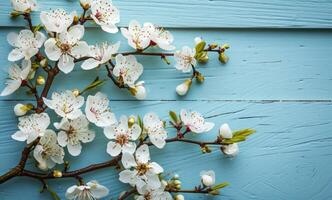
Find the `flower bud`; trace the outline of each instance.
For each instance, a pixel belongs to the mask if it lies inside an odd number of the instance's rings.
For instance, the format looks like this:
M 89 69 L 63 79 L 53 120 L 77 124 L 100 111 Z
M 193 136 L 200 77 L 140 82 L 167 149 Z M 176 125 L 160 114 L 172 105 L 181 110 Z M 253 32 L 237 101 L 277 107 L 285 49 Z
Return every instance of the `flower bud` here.
M 62 172 L 58 170 L 54 170 L 53 173 L 53 177 L 59 178 L 62 177 Z
M 221 48 L 225 49 L 229 49 L 230 47 L 230 45 L 228 44 L 224 44 L 224 46 L 223 44 Z
M 14 108 L 14 112 L 16 116 L 21 116 L 25 115 L 28 111 L 32 109 L 33 106 L 29 104 L 26 105 L 22 104 L 18 103 L 20 104 L 16 104 Z
M 45 84 L 45 80 L 43 76 L 38 76 L 36 82 L 38 85 L 44 85 Z
M 45 58 L 40 61 L 40 66 L 42 66 L 44 68 L 48 66 L 48 62 L 47 58 Z
M 182 96 L 186 95 L 189 90 L 192 83 L 192 80 L 191 79 L 187 79 L 186 81 L 185 79 L 185 82 L 181 84 L 176 87 L 176 91 L 178 95 Z
M 228 56 L 226 56 L 224 52 L 223 52 L 219 54 L 219 61 L 225 64 L 226 63 L 227 63 L 229 59 Z
M 174 174 L 173 179 L 176 179 L 174 180 L 179 179 L 179 175 L 178 174 Z
M 167 181 L 163 180 L 162 179 L 161 183 L 165 188 L 168 184 Z
M 203 175 L 201 180 L 204 185 L 207 186 L 212 186 L 214 184 L 212 179 L 213 178 L 207 175 Z
M 72 92 L 75 97 L 79 96 L 80 95 L 80 91 L 78 89 L 74 89 Z
M 38 162 L 37 166 L 40 170 L 45 171 L 49 170 L 48 169 L 48 167 L 46 163 L 46 162 Z
M 203 171 L 200 173 L 201 181 L 204 186 L 210 187 L 215 184 L 215 172 L 211 170 L 209 171 Z
M 226 123 L 222 125 L 221 126 L 219 130 L 219 135 L 223 138 L 227 139 L 231 139 L 233 136 L 232 131 L 227 123 Z
M 84 10 L 88 10 L 90 7 L 91 1 L 93 0 L 80 0 L 80 4 L 81 6 Z
M 214 43 L 210 44 L 209 47 L 210 49 L 214 49 L 218 47 L 218 44 Z
M 234 143 L 235 144 L 224 145 L 221 147 L 221 151 L 227 156 L 231 157 L 235 157 L 239 152 L 239 149 L 238 144 Z
M 184 200 L 185 199 L 183 195 L 179 194 L 175 196 L 175 200 Z
M 134 116 L 130 116 L 128 119 L 128 127 L 131 128 L 135 123 L 135 117 Z
M 205 79 L 205 78 L 201 73 L 197 72 L 196 76 L 196 80 L 200 83 L 203 83 Z
M 195 37 L 195 39 L 194 40 L 196 45 L 203 41 L 202 38 L 203 37 Z
M 75 15 L 73 20 L 73 24 L 78 24 L 79 20 L 79 17 Z
M 140 100 L 144 100 L 146 97 L 146 90 L 144 86 L 144 81 L 139 81 L 141 82 L 136 83 L 134 87 L 129 89 L 130 93 L 134 96 L 136 97 L 136 99 Z

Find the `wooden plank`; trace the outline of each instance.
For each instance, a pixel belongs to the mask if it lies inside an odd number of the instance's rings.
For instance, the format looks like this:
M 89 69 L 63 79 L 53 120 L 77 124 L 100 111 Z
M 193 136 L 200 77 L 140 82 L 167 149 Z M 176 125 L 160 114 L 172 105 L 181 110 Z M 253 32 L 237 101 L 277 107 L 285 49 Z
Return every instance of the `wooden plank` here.
M 189 103 L 183 102 L 133 102 L 123 101 L 121 102 L 111 102 L 112 107 L 117 116 L 121 114 L 142 114 L 152 111 L 157 112 L 162 118 L 167 118 L 167 113 L 170 109 L 178 111 L 182 108 L 193 108 L 203 113 L 211 121 L 217 124 L 211 133 L 193 136 L 198 139 L 207 140 L 214 140 L 220 123 L 228 122 L 234 130 L 246 127 L 255 128 L 258 132 L 246 142 L 240 145 L 240 155 L 234 159 L 225 159 L 217 149 L 208 155 L 202 155 L 198 147 L 187 144 L 168 144 L 163 152 L 152 147 L 152 159 L 160 163 L 167 173 L 178 173 L 182 178 L 183 188 L 193 187 L 199 180 L 198 174 L 203 169 L 214 169 L 217 174 L 217 182 L 229 181 L 232 185 L 224 190 L 222 196 L 215 199 L 330 199 L 331 197 L 332 176 L 330 172 L 331 167 L 332 151 L 332 103 L 302 103 L 298 102 L 290 103 L 273 102 L 275 103 L 254 102 L 197 101 Z M 0 101 L 0 125 L 1 129 L 0 140 L 0 174 L 16 164 L 21 149 L 24 144 L 11 140 L 10 136 L 16 129 L 16 120 L 11 111 L 16 102 L 8 102 Z M 0 200 L 51 199 L 47 194 L 39 194 L 40 183 L 29 179 L 18 178 L 0 186 Z M 96 162 L 104 161 L 109 158 L 105 151 L 107 141 L 100 130 L 94 143 L 84 145 L 82 155 L 77 158 L 67 157 L 71 162 L 72 170 Z M 103 170 L 83 176 L 87 180 L 96 179 L 110 188 L 111 194 L 107 199 L 115 197 L 127 187 L 117 181 L 119 175 L 113 170 Z M 74 184 L 75 180 L 55 181 L 50 184 L 63 198 L 64 192 L 69 185 Z M 205 199 L 205 196 L 185 196 L 191 199 Z M 33 167 L 34 163 L 30 161 L 27 166 Z M 20 191 L 22 195 L 18 195 L 17 191 Z
M 170 0 L 166 1 L 160 0 L 147 1 L 143 0 L 125 0 L 127 1 L 113 0 L 114 4 L 121 10 L 121 26 L 126 26 L 131 19 L 138 19 L 142 21 L 150 21 L 168 27 L 262 27 L 293 28 L 332 28 L 332 1 L 318 1 L 296 0 L 292 1 L 286 0 L 272 0 L 268 1 L 260 0 L 187 0 L 180 1 L 176 0 Z M 65 0 L 39 0 L 40 10 L 46 10 L 52 8 L 56 8 L 75 9 L 80 12 L 80 8 L 77 0 L 73 1 Z M 8 16 L 12 9 L 8 0 L 0 2 L 0 26 L 17 26 L 22 25 L 21 21 L 11 21 Z M 34 14 L 34 18 L 38 18 L 38 14 Z
M 175 87 L 191 75 L 178 72 L 172 65 L 168 65 L 161 61 L 159 57 L 137 57 L 144 66 L 144 73 L 141 79 L 145 80 L 148 91 L 147 100 L 195 100 L 199 99 L 208 100 L 325 100 L 332 100 L 332 72 L 331 68 L 332 58 L 330 54 L 332 50 L 332 32 L 320 30 L 315 31 L 281 30 L 226 30 L 222 29 L 212 30 L 186 29 L 171 29 L 176 39 L 175 43 L 179 49 L 184 45 L 194 46 L 193 38 L 199 35 L 203 36 L 207 41 L 221 43 L 228 42 L 232 48 L 227 52 L 231 61 L 225 65 L 220 64 L 216 55 L 211 54 L 209 63 L 198 68 L 206 77 L 205 83 L 200 85 L 194 84 L 189 94 L 184 98 L 179 98 L 175 92 Z M 73 72 L 68 75 L 61 74 L 56 80 L 55 90 L 81 88 L 88 84 L 98 75 L 105 77 L 104 69 L 83 72 L 78 64 Z M 86 39 L 91 44 L 97 42 L 122 40 L 121 52 L 128 50 L 127 42 L 118 35 L 112 38 L 98 29 L 87 29 Z M 10 31 L 17 31 L 17 29 L 1 29 L 0 36 L 1 46 L 0 53 L 4 58 L 0 62 L 3 71 L 0 75 L 0 80 L 4 80 L 8 77 L 5 72 L 10 63 L 5 58 L 12 48 L 6 43 L 5 38 Z M 133 99 L 128 92 L 114 87 L 113 82 L 109 81 L 102 87 L 102 91 L 109 93 L 112 99 L 117 100 Z M 1 99 L 26 99 L 23 90 L 17 94 Z M 152 51 L 159 51 L 157 48 Z

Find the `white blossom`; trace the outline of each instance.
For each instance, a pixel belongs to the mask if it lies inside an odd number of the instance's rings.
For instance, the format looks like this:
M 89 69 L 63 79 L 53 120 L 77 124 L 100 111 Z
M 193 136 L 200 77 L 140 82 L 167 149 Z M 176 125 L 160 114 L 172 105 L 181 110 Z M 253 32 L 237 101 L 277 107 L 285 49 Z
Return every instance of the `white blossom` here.
M 20 67 L 15 63 L 12 64 L 9 68 L 8 73 L 9 79 L 5 81 L 6 86 L 1 93 L 0 96 L 7 96 L 13 93 L 20 88 L 21 85 L 23 81 L 27 79 L 30 71 L 31 69 L 31 61 L 29 60 L 23 60 L 22 63 L 22 67 Z
M 89 181 L 89 182 L 83 185 L 74 185 L 68 188 L 65 195 L 66 199 L 71 200 L 95 200 L 100 199 L 107 196 L 109 193 L 109 189 L 102 185 L 97 182 L 98 181 L 92 180 L 94 181 Z
M 138 200 L 173 200 L 172 196 L 169 192 L 165 191 L 165 189 L 166 185 L 162 184 L 161 185 L 159 188 L 155 189 L 154 190 L 149 188 L 148 185 L 144 185 L 142 188 L 138 188 L 138 192 L 140 195 L 135 199 Z
M 68 27 L 72 24 L 73 20 L 76 15 L 76 12 L 73 12 L 69 14 L 63 9 L 56 9 L 52 10 L 48 11 L 50 12 L 42 11 L 40 14 L 40 19 L 42 23 L 45 27 L 48 32 L 62 33 L 63 32 L 67 31 Z
M 239 152 L 239 148 L 237 143 L 233 143 L 235 144 L 223 145 L 222 148 L 222 152 L 226 155 L 232 157 L 236 156 Z
M 10 45 L 14 47 L 14 49 L 9 53 L 8 58 L 9 61 L 14 62 L 23 59 L 28 60 L 35 55 L 36 55 L 43 44 L 45 42 L 46 38 L 44 34 L 38 31 L 34 33 L 30 30 L 26 29 L 19 31 L 19 34 L 12 32 L 7 35 L 7 40 Z
M 201 133 L 210 131 L 214 126 L 214 123 L 210 122 L 206 122 L 204 118 L 200 113 L 193 111 L 194 112 L 187 111 L 184 109 L 182 109 L 180 115 L 182 121 L 185 126 L 191 131 L 195 133 Z
M 167 131 L 165 130 L 163 121 L 154 113 L 149 113 L 145 115 L 143 119 L 144 128 L 144 132 L 148 134 L 150 140 L 156 147 L 160 149 L 164 147 L 166 144 L 167 135 Z
M 43 136 L 50 123 L 50 119 L 47 113 L 42 113 L 40 114 L 33 114 L 26 116 L 25 116 L 18 118 L 19 123 L 18 124 L 19 131 L 18 131 L 11 136 L 14 140 L 21 141 L 27 141 L 27 143 L 31 143 L 33 141 L 38 137 Z
M 24 12 L 35 11 L 37 8 L 37 1 L 35 0 L 11 0 L 11 4 L 13 8 L 15 11 Z
M 183 96 L 187 94 L 191 86 L 192 82 L 192 80 L 190 79 L 185 80 L 183 83 L 179 84 L 176 88 L 176 91 L 178 95 Z
M 75 119 L 82 115 L 82 111 L 79 109 L 83 106 L 84 102 L 84 97 L 80 96 L 75 96 L 72 91 L 68 90 L 65 91 L 60 93 L 54 92 L 52 95 L 52 100 L 47 99 L 43 98 L 44 103 L 51 109 L 53 109 L 57 114 L 58 115 L 64 118 L 73 119 Z
M 58 38 L 50 38 L 44 43 L 45 48 L 45 52 L 48 58 L 53 61 L 59 61 L 58 66 L 61 71 L 67 74 L 73 70 L 75 64 L 74 59 L 80 58 L 88 55 L 88 51 L 89 47 L 85 41 L 80 41 L 84 34 L 84 26 L 80 25 L 76 25 L 72 27 L 67 31 L 64 31 L 60 33 Z
M 81 116 L 73 120 L 69 120 L 65 118 L 62 119 L 60 123 L 55 123 L 54 126 L 61 132 L 58 132 L 57 140 L 60 146 L 65 147 L 67 146 L 68 150 L 69 153 L 73 156 L 78 156 L 81 152 L 82 147 L 81 142 L 86 143 L 92 142 L 94 140 L 95 136 L 95 132 L 91 130 L 89 130 L 89 123 L 85 116 L 81 114 Z
M 118 9 L 114 6 L 112 5 L 112 1 L 110 0 L 93 0 L 91 3 L 91 13 L 92 11 L 91 17 L 97 24 L 101 26 L 102 30 L 106 31 L 104 32 L 114 33 L 118 32 L 118 28 L 117 28 L 116 24 L 120 22 L 120 15 Z
M 105 43 L 98 45 L 93 45 L 89 47 L 89 56 L 92 57 L 83 62 L 82 66 L 82 69 L 87 70 L 93 69 L 97 67 L 102 64 L 106 63 L 110 60 L 111 60 L 113 55 L 117 53 L 120 46 L 120 42 L 118 42 L 112 45 Z
M 232 130 L 230 128 L 228 124 L 225 124 L 221 125 L 221 126 L 219 130 L 219 135 L 223 138 L 227 139 L 231 139 L 233 136 Z
M 144 81 L 140 81 L 136 83 L 133 88 L 130 89 L 133 90 L 133 96 L 137 97 L 135 98 L 139 100 L 144 100 L 146 97 L 146 88 L 144 86 Z
M 200 172 L 201 182 L 202 182 L 204 186 L 210 187 L 215 184 L 215 172 L 212 170 L 208 170 L 210 171 L 202 171 Z
M 114 157 L 114 156 L 118 156 L 120 153 L 124 153 L 124 152 L 132 154 L 134 153 L 136 149 L 136 145 L 134 141 L 138 139 L 141 133 L 141 129 L 139 125 L 135 123 L 130 128 L 128 125 L 128 120 L 127 116 L 121 116 L 119 123 L 115 125 L 107 127 L 104 129 L 104 133 L 107 138 L 111 140 L 107 145 L 107 153 Z
M 181 51 L 176 51 L 175 55 L 174 53 L 174 58 L 176 62 L 176 66 L 175 64 L 176 69 L 177 69 L 183 72 L 189 72 L 192 70 L 192 66 L 195 66 L 197 62 L 195 58 L 196 50 L 186 46 L 184 46 Z
M 118 77 L 122 80 L 124 84 L 126 84 L 130 86 L 133 86 L 138 79 L 142 74 L 143 72 L 143 68 L 142 64 L 138 63 L 135 57 L 135 56 L 132 55 L 124 56 L 120 54 L 116 56 L 116 65 L 113 70 L 113 74 L 117 77 Z
M 173 36 L 170 32 L 166 30 L 161 27 L 158 27 L 154 25 L 151 23 L 145 23 L 144 26 L 147 27 L 149 33 L 150 39 L 152 44 L 154 44 L 158 46 L 162 49 L 169 51 L 170 50 L 174 50 L 175 48 L 172 44 L 174 40 Z
M 131 20 L 133 21 L 130 21 L 128 29 L 126 28 L 121 28 L 121 32 L 124 37 L 128 39 L 128 44 L 135 49 L 142 50 L 149 46 L 150 44 L 150 33 L 148 27 L 149 26 L 144 25 L 142 28 L 141 24 L 137 21 L 135 20 Z
M 36 160 L 43 165 L 47 164 L 46 165 L 48 169 L 54 168 L 53 167 L 57 164 L 61 164 L 65 161 L 63 161 L 64 156 L 64 152 L 63 148 L 58 145 L 57 142 L 57 138 L 56 133 L 52 130 L 46 130 L 44 136 L 40 139 L 39 143 L 35 148 L 33 152 L 33 155 Z
M 110 126 L 116 123 L 117 121 L 115 116 L 113 112 L 112 114 L 110 107 L 109 109 L 109 100 L 106 95 L 100 92 L 99 92 L 94 96 L 89 95 L 87 99 L 86 104 L 85 112 L 88 120 L 96 125 L 96 126 L 101 127 L 105 127 Z
M 158 174 L 163 173 L 163 168 L 158 164 L 154 162 L 150 162 L 150 155 L 149 150 L 147 145 L 142 145 L 136 150 L 135 157 L 131 154 L 127 153 L 123 153 L 122 159 L 122 163 L 126 170 L 120 172 L 119 176 L 119 180 L 124 183 L 128 183 L 133 186 L 135 186 L 139 189 L 146 186 L 153 190 L 158 189 L 161 185 Z

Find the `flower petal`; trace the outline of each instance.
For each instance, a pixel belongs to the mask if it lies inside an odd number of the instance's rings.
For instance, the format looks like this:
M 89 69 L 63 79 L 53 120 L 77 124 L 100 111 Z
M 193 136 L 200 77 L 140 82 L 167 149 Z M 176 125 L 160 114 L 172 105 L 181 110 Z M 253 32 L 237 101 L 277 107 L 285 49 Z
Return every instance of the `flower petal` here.
M 51 38 L 47 40 L 44 44 L 45 48 L 45 52 L 47 56 L 50 60 L 55 61 L 59 60 L 60 57 L 62 53 L 61 52 L 60 48 L 58 48 L 56 44 L 56 40 L 53 38 Z
M 66 54 L 65 54 L 60 57 L 58 66 L 60 70 L 66 74 L 70 73 L 74 68 L 74 58 Z
M 19 49 L 16 48 L 14 49 L 9 53 L 8 58 L 9 61 L 14 62 L 22 59 L 23 57 L 24 59 L 24 55 L 23 52 Z
M 73 156 L 78 156 L 81 152 L 82 147 L 80 143 L 75 144 L 73 145 L 69 143 L 67 144 L 68 152 Z
M 10 32 L 7 36 L 7 40 L 10 45 L 14 47 L 17 47 L 18 43 L 17 45 L 18 41 L 18 34 L 13 32 Z
M 95 59 L 91 58 L 83 62 L 82 66 L 81 64 L 82 69 L 87 70 L 93 69 L 99 66 L 100 65 L 100 61 L 99 61 Z
M 111 141 L 109 142 L 108 142 L 107 146 L 107 150 L 106 150 L 108 154 L 114 157 L 119 155 L 121 152 L 121 145 L 112 141 Z
M 140 163 L 148 163 L 148 162 L 150 159 L 150 155 L 148 146 L 145 144 L 141 146 L 137 149 L 137 150 L 135 154 L 136 158 L 136 160 Z
M 60 146 L 65 147 L 67 145 L 68 141 L 68 137 L 65 131 L 60 131 L 57 136 L 57 140 Z
M 126 169 L 137 166 L 137 164 L 135 160 L 133 155 L 129 153 L 125 153 L 127 152 L 123 153 L 123 155 L 121 161 L 123 165 Z
M 18 131 L 14 133 L 11 137 L 13 139 L 18 141 L 22 141 L 22 142 L 27 140 L 27 136 L 24 132 L 20 131 Z

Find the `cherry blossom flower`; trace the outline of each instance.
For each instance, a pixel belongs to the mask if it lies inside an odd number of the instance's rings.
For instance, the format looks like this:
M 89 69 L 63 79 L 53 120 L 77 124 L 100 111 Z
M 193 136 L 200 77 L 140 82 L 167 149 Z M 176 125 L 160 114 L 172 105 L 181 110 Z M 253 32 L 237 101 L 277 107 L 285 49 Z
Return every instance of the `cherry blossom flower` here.
M 143 68 L 142 64 L 138 63 L 135 57 L 135 56 L 132 55 L 124 56 L 120 54 L 116 56 L 116 65 L 113 70 L 113 74 L 117 77 L 119 77 L 122 82 L 123 80 L 123 83 L 129 85 L 129 86 L 133 86 L 143 72 Z
M 64 118 L 72 119 L 76 119 L 82 115 L 82 111 L 79 109 L 83 106 L 84 102 L 84 97 L 80 96 L 75 96 L 72 91 L 68 90 L 67 91 L 60 93 L 54 92 L 52 95 L 52 100 L 47 99 L 43 98 L 44 103 L 51 109 L 52 109 L 60 116 Z
M 151 23 L 145 23 L 144 26 L 145 28 L 146 26 L 149 33 L 150 39 L 151 40 L 150 44 L 159 46 L 160 48 L 169 51 L 169 50 L 173 50 L 176 48 L 172 44 L 174 40 L 173 36 L 170 32 L 166 30 L 161 27 L 158 27 L 154 25 Z
M 89 45 L 84 41 L 80 41 L 84 34 L 84 26 L 80 25 L 75 25 L 68 30 L 60 33 L 58 38 L 50 38 L 44 43 L 45 48 L 45 52 L 48 58 L 53 61 L 59 61 L 58 66 L 61 71 L 67 74 L 73 70 L 75 64 L 74 61 L 75 58 L 80 58 L 86 56 L 88 53 Z
M 17 11 L 22 12 L 26 12 L 35 11 L 37 7 L 37 1 L 35 0 L 11 0 L 11 4 L 14 10 Z
M 117 53 L 120 46 L 120 42 L 115 43 L 117 44 L 110 45 L 106 43 L 100 44 L 102 45 L 94 45 L 90 46 L 90 54 L 89 52 L 91 58 L 84 61 L 81 67 L 83 68 L 81 69 L 88 70 L 93 69 L 97 67 L 102 64 L 106 63 L 110 60 L 111 60 L 113 55 Z
M 93 180 L 83 185 L 74 185 L 68 188 L 65 195 L 66 199 L 71 200 L 95 200 L 100 199 L 107 196 L 109 193 L 109 189 L 104 186 L 99 184 L 97 181 Z
M 94 96 L 89 95 L 87 99 L 85 111 L 88 120 L 96 125 L 96 126 L 101 127 L 105 127 L 110 126 L 116 123 L 117 123 L 116 117 L 115 117 L 114 113 L 112 113 L 110 108 L 109 107 L 109 100 L 106 95 L 100 92 L 99 92 Z
M 201 182 L 202 182 L 204 186 L 210 187 L 215 184 L 215 172 L 212 170 L 208 171 L 202 171 L 200 172 Z
M 95 132 L 91 130 L 89 130 L 89 123 L 85 116 L 81 114 L 81 116 L 73 120 L 69 120 L 65 118 L 62 119 L 60 123 L 55 123 L 54 125 L 60 132 L 58 133 L 57 140 L 60 146 L 65 147 L 67 146 L 68 150 L 69 153 L 73 156 L 78 156 L 81 152 L 82 147 L 81 142 L 86 143 L 92 142 L 94 140 L 95 136 Z
M 9 61 L 14 62 L 20 60 L 24 58 L 24 59 L 28 60 L 35 55 L 36 55 L 43 44 L 45 42 L 46 38 L 44 34 L 38 31 L 34 33 L 30 30 L 26 29 L 19 31 L 19 34 L 12 32 L 7 35 L 7 40 L 10 45 L 14 47 L 14 49 L 9 53 L 8 58 Z
M 136 149 L 136 145 L 134 141 L 137 140 L 141 133 L 141 129 L 139 125 L 137 124 L 133 124 L 130 128 L 128 125 L 128 120 L 127 116 L 121 116 L 119 123 L 115 125 L 107 127 L 104 129 L 104 133 L 107 138 L 111 140 L 113 140 L 108 143 L 107 148 L 107 153 L 114 157 L 114 156 L 118 156 L 121 152 L 125 153 L 124 152 L 132 154 L 134 153 Z
M 201 133 L 210 131 L 214 126 L 214 123 L 210 122 L 206 122 L 204 118 L 200 113 L 193 111 L 194 112 L 189 112 L 184 109 L 182 109 L 180 115 L 182 121 L 185 126 L 191 131 L 195 133 Z
M 149 46 L 150 44 L 150 36 L 149 27 L 144 25 L 142 28 L 141 24 L 137 21 L 135 20 L 131 20 L 133 21 L 130 21 L 128 29 L 126 28 L 121 28 L 121 32 L 124 37 L 128 39 L 128 44 L 135 49 L 142 50 Z
M 231 157 L 235 157 L 239 152 L 239 148 L 237 143 L 233 143 L 235 144 L 223 145 L 221 148 L 222 152 L 227 156 Z
M 120 17 L 118 9 L 114 6 L 112 5 L 112 1 L 110 0 L 93 0 L 91 3 L 91 13 L 92 11 L 91 18 L 99 25 L 100 25 L 103 31 L 111 33 L 115 33 L 118 32 L 118 28 L 115 24 L 119 23 L 120 21 Z
M 23 60 L 22 63 L 22 67 L 20 67 L 15 63 L 14 63 L 10 66 L 8 71 L 9 79 L 5 81 L 6 86 L 1 93 L 0 96 L 7 96 L 13 93 L 20 88 L 21 85 L 23 81 L 27 79 L 30 71 L 31 69 L 31 61 L 29 60 Z
M 72 23 L 75 16 L 76 16 L 76 12 L 73 12 L 69 14 L 63 9 L 55 9 L 48 12 L 44 11 L 43 10 L 40 14 L 40 19 L 42 23 L 45 27 L 48 32 L 52 32 L 59 33 L 66 32 L 68 28 Z
M 57 142 L 57 138 L 56 133 L 52 130 L 46 130 L 45 134 L 40 140 L 38 146 L 37 144 L 33 152 L 33 154 L 34 158 L 42 165 L 46 165 L 48 169 L 54 168 L 53 167 L 57 164 L 61 164 L 65 161 L 63 161 L 64 156 L 64 152 L 63 148 L 58 145 Z
M 140 81 L 138 82 L 133 86 L 135 87 L 130 88 L 130 90 L 132 94 L 132 95 L 136 97 L 136 99 L 141 100 L 145 99 L 146 97 L 146 90 L 144 86 L 144 81 Z
M 161 187 L 157 188 L 158 189 L 153 190 L 148 187 L 148 185 L 144 185 L 142 188 L 138 188 L 138 192 L 140 195 L 135 199 L 138 200 L 173 200 L 172 196 L 169 192 L 165 191 L 165 189 L 166 185 L 162 184 L 161 183 Z
M 150 162 L 150 155 L 149 150 L 147 145 L 142 145 L 136 150 L 135 157 L 131 154 L 127 153 L 123 153 L 122 160 L 122 164 L 127 169 L 119 173 L 119 180 L 124 183 L 129 183 L 129 184 L 138 188 L 142 188 L 146 186 L 153 190 L 161 187 L 161 183 L 158 174 L 163 173 L 163 168 L 158 164 L 154 162 Z
M 43 113 L 39 114 L 33 114 L 26 116 L 25 116 L 18 118 L 19 122 L 18 125 L 19 131 L 18 131 L 11 136 L 13 140 L 22 141 L 27 141 L 28 144 L 35 140 L 38 137 L 43 136 L 50 123 L 50 119 L 47 113 Z
M 196 50 L 186 46 L 184 46 L 181 51 L 176 51 L 175 55 L 174 53 L 174 58 L 176 62 L 176 66 L 175 64 L 176 69 L 177 69 L 185 73 L 188 72 L 192 71 L 192 66 L 195 66 L 197 62 L 195 58 Z
M 156 147 L 160 149 L 164 147 L 166 144 L 167 135 L 167 131 L 165 130 L 163 121 L 161 121 L 159 117 L 154 113 L 149 113 L 145 115 L 143 119 L 144 128 L 144 132 L 148 134 L 150 140 Z

